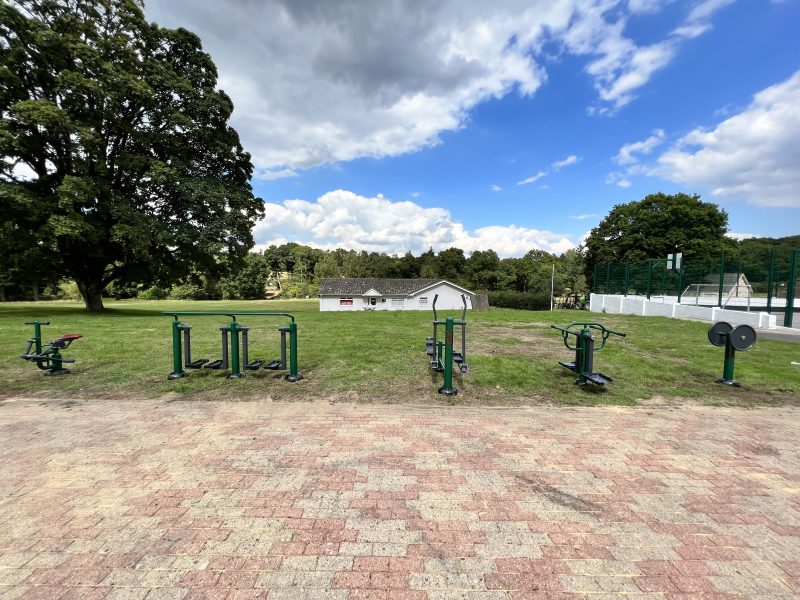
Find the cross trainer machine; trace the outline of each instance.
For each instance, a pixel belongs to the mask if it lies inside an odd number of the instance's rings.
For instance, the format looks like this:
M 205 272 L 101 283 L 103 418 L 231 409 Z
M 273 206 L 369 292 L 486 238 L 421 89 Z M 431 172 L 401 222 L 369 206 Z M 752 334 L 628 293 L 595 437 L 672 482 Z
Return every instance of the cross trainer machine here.
M 742 351 L 750 350 L 755 345 L 757 337 L 755 331 L 751 326 L 744 324 L 733 327 L 728 322 L 720 321 L 711 326 L 708 332 L 708 340 L 717 347 L 725 346 L 725 354 L 722 378 L 716 379 L 716 383 L 724 384 L 740 388 L 740 382 L 734 379 L 734 370 L 735 354 L 737 350 Z
M 172 329 L 173 370 L 168 376 L 169 381 L 188 376 L 186 369 L 194 369 L 231 370 L 226 378 L 233 379 L 244 377 L 246 371 L 255 371 L 261 368 L 278 371 L 287 369 L 287 336 L 288 338 L 288 373 L 283 378 L 293 383 L 304 378 L 298 371 L 297 356 L 297 324 L 292 314 L 272 312 L 230 312 L 182 311 L 180 312 L 165 312 L 161 314 L 173 316 Z M 284 316 L 290 318 L 291 322 L 279 328 L 281 343 L 280 358 L 270 361 L 259 359 L 250 361 L 249 352 L 249 327 L 237 322 L 237 316 Z M 226 316 L 232 319 L 231 323 L 219 327 L 221 334 L 221 359 L 212 360 L 203 358 L 193 360 L 191 350 L 191 325 L 180 321 L 179 317 L 186 316 Z
M 30 362 L 35 362 L 38 368 L 45 371 L 44 376 L 54 376 L 67 374 L 71 371 L 63 367 L 63 363 L 74 363 L 75 359 L 62 357 L 61 351 L 66 349 L 76 340 L 81 338 L 82 334 L 71 333 L 65 334 L 56 340 L 47 344 L 45 349 L 42 344 L 41 325 L 50 325 L 49 321 L 26 321 L 25 325 L 34 325 L 34 337 L 27 340 L 27 346 L 20 358 Z
M 576 322 L 563 327 L 551 325 L 552 328 L 560 331 L 565 345 L 568 349 L 575 351 L 575 362 L 558 362 L 563 366 L 579 376 L 574 383 L 583 386 L 592 384 L 601 385 L 614 381 L 610 376 L 593 371 L 593 357 L 595 352 L 603 349 L 606 344 L 608 338 L 611 334 L 623 337 L 627 334 L 610 330 L 598 323 L 590 323 Z M 600 331 L 601 339 L 599 345 L 595 346 L 595 336 L 591 330 Z M 575 346 L 569 344 L 569 335 L 575 336 Z
M 461 373 L 465 375 L 468 371 L 466 352 L 466 318 L 467 304 L 465 296 L 461 295 L 463 306 L 462 315 L 460 320 L 449 317 L 439 321 L 436 309 L 438 294 L 433 299 L 432 307 L 434 312 L 433 335 L 426 338 L 426 352 L 429 357 L 432 370 L 438 372 L 444 372 L 444 384 L 437 390 L 441 394 L 450 396 L 458 393 L 453 384 L 452 377 L 452 367 L 453 363 L 457 364 Z M 454 326 L 461 326 L 461 352 L 453 352 Z M 438 340 L 438 325 L 445 325 L 445 335 L 444 340 Z

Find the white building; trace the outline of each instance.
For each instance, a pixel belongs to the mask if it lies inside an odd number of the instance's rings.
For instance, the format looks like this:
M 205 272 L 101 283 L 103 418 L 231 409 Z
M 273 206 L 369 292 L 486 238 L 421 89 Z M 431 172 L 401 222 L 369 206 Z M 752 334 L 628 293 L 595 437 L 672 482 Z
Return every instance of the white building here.
M 471 309 L 473 292 L 442 279 L 385 279 L 379 278 L 345 279 L 323 279 L 320 288 L 320 311 L 400 310 L 430 310 L 435 296 L 438 295 L 436 308 L 444 310 L 463 308 L 462 293 L 467 301 L 467 308 Z

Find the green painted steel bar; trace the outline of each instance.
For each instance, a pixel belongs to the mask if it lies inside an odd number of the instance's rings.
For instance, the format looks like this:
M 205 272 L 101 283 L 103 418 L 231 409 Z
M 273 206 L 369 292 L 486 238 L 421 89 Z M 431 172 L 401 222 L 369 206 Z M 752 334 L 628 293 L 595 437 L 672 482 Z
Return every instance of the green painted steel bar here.
M 723 375 L 723 380 L 726 382 L 734 382 L 734 372 L 735 354 L 735 350 L 729 341 L 727 344 L 726 342 Z
M 770 265 L 768 273 L 768 284 L 767 313 L 771 313 L 772 305 L 772 301 L 774 278 L 775 256 L 775 249 L 772 249 L 770 253 Z
M 189 315 L 192 316 L 228 316 L 234 319 L 235 322 L 237 316 L 284 316 L 289 318 L 293 323 L 295 320 L 294 316 L 288 313 L 282 312 L 271 312 L 249 311 L 240 312 L 226 311 L 162 311 L 162 315 L 174 316 L 176 320 L 181 316 Z
M 297 349 L 297 325 L 293 320 L 289 325 L 289 344 L 290 354 L 289 358 L 290 366 L 290 371 L 284 378 L 288 381 L 293 382 L 300 381 L 304 377 L 298 372 Z
M 231 373 L 226 377 L 229 379 L 234 379 L 244 377 L 245 374 L 241 371 L 240 360 L 239 331 L 240 333 L 241 326 L 234 320 L 227 328 L 230 333 L 230 339 Z
M 624 286 L 623 295 L 626 296 L 628 295 L 629 283 L 629 267 L 630 267 L 629 263 L 625 263 L 624 282 Z
M 173 380 L 187 376 L 187 372 L 183 370 L 182 363 L 181 330 L 182 323 L 176 317 L 172 324 L 172 340 L 173 362 L 173 372 L 168 375 L 168 379 Z
M 793 250 L 790 271 L 789 280 L 787 281 L 786 302 L 783 327 L 792 327 L 795 298 L 795 293 L 797 286 L 798 271 L 800 260 L 800 250 Z
M 447 317 L 445 321 L 444 365 L 444 379 L 443 386 L 439 388 L 438 392 L 444 395 L 451 396 L 457 394 L 457 390 L 453 385 L 452 375 L 454 324 L 455 320 L 451 317 Z
M 726 253 L 722 252 L 720 258 L 720 273 L 719 278 L 718 301 L 718 305 L 721 309 L 722 305 L 722 301 L 724 281 L 725 265 L 725 254 Z
M 648 259 L 647 276 L 647 283 L 646 297 L 649 301 L 651 297 L 652 279 L 653 259 Z
M 682 296 L 683 288 L 682 282 L 683 278 L 683 274 L 684 266 L 682 262 L 678 269 L 678 273 L 677 296 L 677 303 L 680 304 Z

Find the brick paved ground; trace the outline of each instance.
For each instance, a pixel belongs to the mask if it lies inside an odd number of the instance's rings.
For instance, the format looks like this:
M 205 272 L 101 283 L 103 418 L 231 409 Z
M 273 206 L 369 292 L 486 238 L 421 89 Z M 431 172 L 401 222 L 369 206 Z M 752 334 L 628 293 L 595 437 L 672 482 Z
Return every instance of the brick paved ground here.
M 0 404 L 0 598 L 165 598 L 466 599 L 534 598 L 723 599 L 800 597 L 800 410 L 788 409 L 479 409 L 248 403 L 93 402 L 80 404 L 19 401 Z

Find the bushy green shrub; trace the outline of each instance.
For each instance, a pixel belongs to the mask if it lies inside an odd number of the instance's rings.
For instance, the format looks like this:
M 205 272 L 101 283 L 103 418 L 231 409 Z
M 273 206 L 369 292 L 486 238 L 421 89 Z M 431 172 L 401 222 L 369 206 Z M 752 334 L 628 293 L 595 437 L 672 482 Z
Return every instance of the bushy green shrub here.
M 550 310 L 550 296 L 547 294 L 539 294 L 511 291 L 496 291 L 487 293 L 490 307 L 521 309 L 528 310 Z
M 53 295 L 56 299 L 67 300 L 81 300 L 82 298 L 77 285 L 73 280 L 66 280 L 59 283 L 58 287 L 53 289 L 54 294 Z
M 139 293 L 138 298 L 144 300 L 163 300 L 169 298 L 169 290 L 157 286 L 153 286 L 146 289 Z
M 169 299 L 182 300 L 201 300 L 205 298 L 205 293 L 202 288 L 192 283 L 186 283 L 173 286 L 169 294 Z

